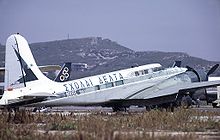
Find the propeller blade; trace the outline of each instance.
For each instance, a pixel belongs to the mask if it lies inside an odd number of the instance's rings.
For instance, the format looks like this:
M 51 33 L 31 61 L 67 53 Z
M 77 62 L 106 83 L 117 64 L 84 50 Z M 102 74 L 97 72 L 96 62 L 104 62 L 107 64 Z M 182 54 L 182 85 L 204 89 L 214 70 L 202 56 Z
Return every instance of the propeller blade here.
M 214 65 L 208 72 L 207 75 L 208 76 L 216 71 L 216 70 L 219 66 L 219 64 Z
M 187 71 L 191 71 L 195 73 L 197 77 L 199 82 L 201 81 L 200 77 L 197 71 L 194 69 L 188 66 L 186 66 L 187 70 Z

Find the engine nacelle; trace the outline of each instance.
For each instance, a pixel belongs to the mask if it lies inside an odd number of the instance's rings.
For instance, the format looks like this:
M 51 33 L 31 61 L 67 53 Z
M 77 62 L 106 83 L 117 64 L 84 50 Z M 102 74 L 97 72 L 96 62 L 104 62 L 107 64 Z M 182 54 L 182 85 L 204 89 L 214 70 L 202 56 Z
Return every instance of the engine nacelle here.
M 186 72 L 189 77 L 193 83 L 194 82 L 208 81 L 208 78 L 206 73 L 202 70 L 198 70 L 196 71 L 188 71 Z

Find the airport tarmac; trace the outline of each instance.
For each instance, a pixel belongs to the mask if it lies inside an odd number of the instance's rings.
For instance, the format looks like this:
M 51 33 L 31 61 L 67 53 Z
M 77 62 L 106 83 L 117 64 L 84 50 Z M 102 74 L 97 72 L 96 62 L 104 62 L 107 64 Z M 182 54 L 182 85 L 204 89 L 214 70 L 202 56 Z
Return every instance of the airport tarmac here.
M 113 112 L 112 108 L 108 107 L 88 107 L 72 106 L 68 106 L 64 107 L 59 107 L 47 108 L 47 111 L 50 112 L 104 112 L 111 113 Z M 214 108 L 210 105 L 204 105 L 199 107 L 193 106 L 189 109 L 191 109 L 201 111 L 202 111 L 219 112 L 220 114 L 220 108 Z M 134 113 L 137 112 L 145 112 L 146 110 L 146 108 L 145 107 L 141 107 L 131 106 L 129 109 L 128 107 L 126 112 Z M 175 108 L 175 110 L 178 110 L 178 108 Z

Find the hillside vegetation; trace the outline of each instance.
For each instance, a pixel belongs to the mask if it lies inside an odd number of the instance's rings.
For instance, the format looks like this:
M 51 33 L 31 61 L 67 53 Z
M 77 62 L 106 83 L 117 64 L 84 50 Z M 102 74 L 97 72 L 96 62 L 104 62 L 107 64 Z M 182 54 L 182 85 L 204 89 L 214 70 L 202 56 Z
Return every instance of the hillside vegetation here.
M 179 52 L 167 52 L 153 51 L 137 52 L 133 50 L 127 48 L 115 42 L 108 39 L 104 39 L 100 37 L 88 37 L 90 38 L 73 39 L 44 42 L 30 44 L 32 51 L 38 65 L 42 65 L 55 64 L 61 65 L 65 62 L 82 63 L 88 63 L 88 70 L 83 72 L 79 71 L 74 71 L 72 74 L 72 79 L 102 73 L 120 69 L 124 68 L 128 68 L 134 65 L 140 65 L 152 63 L 159 63 L 166 67 L 170 67 L 175 60 L 181 60 L 184 66 L 188 65 L 194 68 L 200 69 L 204 69 L 209 70 L 209 68 L 218 62 L 207 61 L 203 59 L 190 56 L 188 54 Z M 4 46 L 0 45 L 0 66 L 3 67 L 4 65 Z M 220 75 L 220 71 L 219 68 L 215 75 Z

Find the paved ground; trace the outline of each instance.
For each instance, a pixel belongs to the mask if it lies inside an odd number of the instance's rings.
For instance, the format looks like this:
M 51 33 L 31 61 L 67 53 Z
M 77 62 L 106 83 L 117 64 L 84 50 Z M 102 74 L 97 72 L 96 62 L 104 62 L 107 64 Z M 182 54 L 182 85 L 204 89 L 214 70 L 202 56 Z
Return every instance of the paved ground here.
M 113 112 L 112 109 L 113 108 L 101 107 L 81 107 L 69 106 L 67 107 L 58 107 L 48 108 L 47 111 L 52 112 L 68 112 L 66 111 L 71 112 L 109 112 L 109 113 Z M 196 110 L 205 111 L 217 112 L 220 112 L 220 108 L 214 108 L 210 105 L 205 105 L 207 106 L 200 106 L 199 108 L 194 106 L 190 109 Z M 133 106 L 126 110 L 129 112 L 142 112 L 147 110 L 143 107 L 137 107 Z

